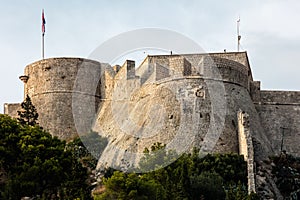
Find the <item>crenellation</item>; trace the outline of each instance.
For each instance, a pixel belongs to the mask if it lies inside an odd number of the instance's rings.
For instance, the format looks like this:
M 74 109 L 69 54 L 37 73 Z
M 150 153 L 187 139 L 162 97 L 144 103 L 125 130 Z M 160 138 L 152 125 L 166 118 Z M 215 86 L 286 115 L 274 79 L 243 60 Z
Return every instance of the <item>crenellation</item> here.
M 120 65 L 117 65 L 113 66 L 113 68 L 114 72 L 115 70 L 115 73 L 118 73 L 121 67 Z
M 132 79 L 136 78 L 135 71 L 135 61 L 130 60 L 126 60 L 124 64 L 123 63 L 123 67 L 127 68 L 126 69 L 126 77 L 128 81 L 128 79 Z
M 253 102 L 258 103 L 261 101 L 261 94 L 260 85 L 261 85 L 260 81 L 250 81 L 250 91 L 251 97 L 253 101 Z
M 155 81 L 160 81 L 158 80 L 164 79 L 170 76 L 170 72 L 169 68 L 163 66 L 158 63 L 155 63 L 155 67 L 154 65 L 155 71 Z
M 191 75 L 192 70 L 191 67 L 191 63 L 186 60 L 183 56 L 173 56 L 169 58 L 169 65 L 170 75 L 174 77 L 188 76 Z
M 149 62 L 151 60 L 148 55 L 145 60 L 143 62 L 136 70 L 136 75 L 140 77 L 141 81 L 141 84 L 145 84 L 147 82 L 151 82 L 155 81 L 155 72 L 154 74 L 155 66 L 156 63 Z

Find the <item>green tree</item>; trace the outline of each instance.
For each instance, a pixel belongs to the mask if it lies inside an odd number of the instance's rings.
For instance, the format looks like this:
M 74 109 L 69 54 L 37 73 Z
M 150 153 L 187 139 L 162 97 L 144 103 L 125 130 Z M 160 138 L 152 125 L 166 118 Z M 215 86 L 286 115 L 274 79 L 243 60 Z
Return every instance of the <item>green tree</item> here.
M 71 151 L 66 149 L 66 143 L 60 140 L 56 137 L 52 137 L 49 133 L 43 130 L 38 126 L 21 125 L 15 120 L 5 115 L 0 115 L 0 168 L 6 176 L 4 181 L 0 182 L 0 199 L 14 200 L 26 196 L 31 197 L 35 197 L 39 199 L 74 199 L 78 198 L 85 199 L 90 199 L 90 190 L 86 181 L 88 177 L 87 170 L 73 155 Z
M 23 126 L 24 124 L 33 126 L 37 124 L 38 116 L 39 116 L 35 107 L 32 103 L 31 98 L 27 95 L 25 100 L 21 103 L 21 110 L 16 112 L 18 112 L 18 120 Z
M 145 157 L 141 160 L 140 165 L 141 169 L 152 170 L 154 165 L 156 170 L 141 174 L 127 174 L 120 172 L 115 172 L 110 178 L 104 179 L 104 192 L 100 195 L 99 199 L 156 199 L 158 194 L 160 195 L 158 199 L 176 199 L 180 200 L 185 199 L 198 199 L 229 199 L 254 199 L 254 195 L 247 195 L 247 166 L 242 156 L 235 154 L 209 154 L 200 158 L 197 148 L 190 154 L 182 154 L 177 160 L 166 166 L 166 160 L 169 164 L 170 159 L 177 157 L 174 151 L 166 152 L 163 144 L 159 143 L 155 143 L 150 149 L 145 149 Z M 151 185 L 152 189 L 148 191 L 147 196 L 143 195 L 142 185 L 147 185 Z M 237 187 L 230 187 L 233 185 L 237 185 Z M 156 187 L 157 192 L 154 191 Z
M 225 197 L 225 192 L 223 188 L 224 184 L 223 178 L 218 174 L 214 172 L 213 173 L 209 172 L 202 172 L 201 174 L 196 176 L 190 177 L 191 183 L 190 194 L 191 198 L 189 199 L 197 199 L 201 196 L 205 197 L 204 198 L 204 199 L 208 199 L 223 200 Z
M 132 199 L 140 200 L 155 199 L 166 199 L 166 195 L 164 190 L 160 183 L 154 180 L 149 180 L 134 173 L 123 173 L 116 170 L 113 175 L 109 178 L 104 180 L 105 192 L 95 198 L 96 200 L 117 199 L 127 200 Z
M 237 200 L 235 199 L 244 200 L 258 200 L 260 199 L 258 195 L 252 192 L 250 195 L 248 194 L 247 187 L 244 185 L 239 181 L 237 184 L 229 185 L 226 189 L 225 188 L 226 196 L 225 200 Z
M 165 152 L 165 147 L 167 146 L 161 143 L 157 142 L 158 143 L 154 143 L 151 147 L 150 150 L 147 148 L 144 149 L 144 156 L 141 160 L 139 164 L 140 168 L 140 171 L 145 171 L 143 172 L 151 171 L 153 170 L 162 168 L 168 164 L 174 162 L 177 157 L 174 151 Z

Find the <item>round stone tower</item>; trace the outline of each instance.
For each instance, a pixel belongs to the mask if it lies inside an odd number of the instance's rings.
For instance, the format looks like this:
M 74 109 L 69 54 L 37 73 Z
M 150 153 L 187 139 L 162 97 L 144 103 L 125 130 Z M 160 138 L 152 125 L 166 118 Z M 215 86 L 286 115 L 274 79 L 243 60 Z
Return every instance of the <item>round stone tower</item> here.
M 39 114 L 39 124 L 53 135 L 61 139 L 70 140 L 77 136 L 78 132 L 74 118 L 74 109 L 77 113 L 83 111 L 77 106 L 88 102 L 93 102 L 92 109 L 88 112 L 90 116 L 85 115 L 87 121 L 81 122 L 89 127 L 93 120 L 94 115 L 96 111 L 101 97 L 100 90 L 100 84 L 99 80 L 101 75 L 101 65 L 99 62 L 91 60 L 79 58 L 50 58 L 35 62 L 26 66 L 24 75 L 19 77 L 24 83 L 24 90 L 25 96 L 29 95 Z M 85 85 L 81 86 L 77 83 L 80 78 L 86 79 L 87 76 L 89 80 L 81 80 Z

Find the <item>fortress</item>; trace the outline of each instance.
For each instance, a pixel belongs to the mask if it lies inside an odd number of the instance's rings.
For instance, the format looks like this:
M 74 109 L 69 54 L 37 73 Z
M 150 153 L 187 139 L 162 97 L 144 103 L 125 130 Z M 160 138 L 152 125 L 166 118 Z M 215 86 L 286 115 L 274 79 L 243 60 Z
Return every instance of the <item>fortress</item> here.
M 160 142 L 181 152 L 188 150 L 195 146 L 206 152 L 235 152 L 243 154 L 248 162 L 248 168 L 250 174 L 255 170 L 254 161 L 264 160 L 269 155 L 279 154 L 283 150 L 295 156 L 300 156 L 300 91 L 270 91 L 260 90 L 260 81 L 254 81 L 246 51 L 221 53 L 173 55 L 159 55 L 147 56 L 140 66 L 136 68 L 134 61 L 127 60 L 122 66 L 113 66 L 95 61 L 81 58 L 52 58 L 41 60 L 26 66 L 24 75 L 19 77 L 24 83 L 24 93 L 29 95 L 39 114 L 39 124 L 53 135 L 68 141 L 79 135 L 93 130 L 109 139 L 109 144 L 122 150 L 116 157 L 120 156 L 126 152 L 137 153 L 156 142 Z M 16 117 L 16 111 L 20 108 L 20 104 L 4 104 L 4 113 Z M 254 183 L 254 177 L 249 176 L 250 186 Z

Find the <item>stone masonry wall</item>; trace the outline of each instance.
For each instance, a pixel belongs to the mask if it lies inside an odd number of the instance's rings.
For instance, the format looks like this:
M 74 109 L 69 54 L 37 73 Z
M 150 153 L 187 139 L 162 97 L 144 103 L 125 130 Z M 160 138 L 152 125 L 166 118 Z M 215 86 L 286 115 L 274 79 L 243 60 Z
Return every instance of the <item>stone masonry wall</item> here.
M 126 73 L 127 79 L 134 79 L 135 77 L 135 61 L 130 60 L 126 60 L 123 66 L 124 67 L 126 68 Z
M 225 59 L 215 58 L 216 63 L 221 72 L 219 77 L 214 78 L 197 75 L 184 76 L 184 59 L 179 56 L 172 55 L 168 56 L 149 56 L 136 71 L 137 78 L 126 80 L 126 68 L 121 68 L 114 78 L 114 84 L 109 102 L 103 102 L 99 111 L 98 118 L 94 128 L 101 135 L 109 138 L 109 145 L 106 152 L 109 161 L 116 165 L 119 157 L 129 152 L 135 153 L 143 151 L 145 147 L 149 147 L 156 142 L 166 143 L 168 148 L 181 151 L 190 149 L 194 147 L 198 147 L 204 150 L 223 153 L 232 152 L 238 152 L 238 121 L 236 113 L 241 109 L 249 114 L 251 133 L 255 141 L 256 159 L 264 159 L 272 153 L 271 146 L 260 124 L 259 118 L 249 92 L 247 75 L 249 72 L 246 67 L 237 62 Z M 155 63 L 167 69 L 177 66 L 182 76 L 167 76 L 157 81 L 152 77 L 155 71 Z M 222 132 L 218 136 L 214 127 L 220 125 Z M 191 67 L 197 63 L 195 56 L 194 63 L 187 59 Z M 204 69 L 208 66 L 209 62 L 204 61 Z M 224 123 L 222 126 L 222 112 L 224 115 Z M 111 150 L 115 154 L 110 154 Z
M 184 57 L 180 56 L 173 56 L 169 58 L 169 65 L 170 75 L 174 77 L 178 77 L 187 76 L 191 75 L 191 63 L 187 61 Z
M 91 127 L 93 117 L 100 101 L 100 87 L 97 86 L 101 72 L 101 67 L 99 62 L 77 58 L 51 58 L 36 62 L 26 66 L 24 75 L 29 78 L 25 84 L 25 95 L 29 95 L 39 114 L 39 124 L 51 133 L 51 134 L 60 138 L 69 140 L 76 136 L 77 132 L 88 131 L 81 127 Z M 81 116 L 89 120 L 74 119 L 73 115 Z M 77 123 L 78 127 L 75 126 Z
M 155 63 L 155 81 L 156 81 L 166 78 L 170 76 L 169 71 L 171 71 L 167 68 L 157 63 Z
M 17 111 L 21 109 L 21 104 L 19 103 L 10 104 L 6 103 L 5 105 L 4 103 L 4 114 L 10 115 L 10 116 L 14 118 L 18 118 L 18 114 Z
M 273 150 L 278 156 L 282 150 L 288 151 L 286 152 L 295 156 L 300 156 L 300 148 L 299 144 L 300 134 L 300 92 L 290 91 L 260 91 L 260 101 L 256 103 L 256 108 L 258 111 L 262 125 L 268 138 L 272 145 Z
M 202 76 L 206 78 L 217 79 L 228 82 L 237 84 L 242 86 L 250 90 L 250 82 L 253 81 L 250 69 L 246 66 L 240 63 L 247 63 L 247 56 L 246 58 L 242 52 L 243 57 L 242 55 L 236 59 L 232 60 L 226 59 L 226 53 L 223 57 L 218 54 L 191 54 L 177 55 L 149 56 L 149 63 L 157 63 L 166 68 L 170 68 L 170 75 L 179 73 L 183 74 L 184 70 L 183 65 L 187 66 L 185 76 L 191 75 L 194 76 Z M 171 67 L 175 65 L 177 67 Z M 190 68 L 188 63 L 190 63 Z

